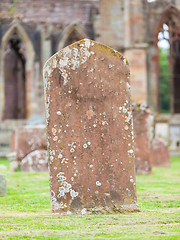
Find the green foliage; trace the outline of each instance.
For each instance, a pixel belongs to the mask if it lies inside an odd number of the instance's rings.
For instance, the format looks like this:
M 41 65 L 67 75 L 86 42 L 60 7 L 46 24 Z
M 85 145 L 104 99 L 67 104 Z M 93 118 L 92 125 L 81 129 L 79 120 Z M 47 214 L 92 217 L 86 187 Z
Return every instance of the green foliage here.
M 159 48 L 159 56 L 160 74 L 160 96 L 161 112 L 164 113 L 170 113 L 170 74 L 169 57 L 169 49 L 163 48 Z
M 161 240 L 178 240 L 180 237 L 179 231 L 180 187 L 180 176 L 179 172 L 180 166 L 180 158 L 176 157 L 171 157 L 171 168 L 154 168 L 152 175 L 145 176 L 143 175 L 137 176 L 137 183 L 138 203 L 142 212 L 134 213 L 115 214 L 103 215 L 75 216 L 52 215 L 50 211 L 50 203 L 48 173 L 24 173 L 20 172 L 12 173 L 9 170 L 9 161 L 0 159 L 0 163 L 7 167 L 4 171 L 2 168 L 0 171 L 7 176 L 7 190 L 8 194 L 4 197 L 0 197 L 0 239 L 11 239 L 16 240 L 20 239 L 53 240 L 76 239 L 80 240 L 97 239 L 108 239 Z
M 10 13 L 13 13 L 14 12 L 14 8 L 17 2 L 17 0 L 13 0 L 13 2 L 10 6 L 8 10 L 9 10 Z

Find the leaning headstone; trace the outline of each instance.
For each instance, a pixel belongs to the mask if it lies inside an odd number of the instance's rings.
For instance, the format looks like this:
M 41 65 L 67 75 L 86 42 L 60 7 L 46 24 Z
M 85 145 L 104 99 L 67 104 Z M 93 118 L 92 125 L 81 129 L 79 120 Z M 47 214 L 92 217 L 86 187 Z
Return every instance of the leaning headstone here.
M 47 150 L 35 150 L 27 155 L 27 156 L 22 159 L 21 164 L 21 170 L 24 172 L 44 172 L 48 171 L 48 159 Z
M 1 174 L 0 175 L 0 196 L 3 196 L 7 194 L 6 189 L 6 179 L 5 175 Z
M 142 104 L 143 105 L 138 105 L 134 104 L 133 107 L 133 120 L 134 132 L 135 146 L 134 151 L 135 149 L 135 163 L 136 173 L 139 174 L 150 174 L 152 170 L 151 157 L 151 153 L 153 134 L 154 119 L 151 111 L 147 107 Z
M 58 52 L 48 60 L 44 67 L 44 81 L 46 101 L 46 106 L 50 176 L 51 205 L 53 213 L 83 213 L 97 211 L 133 211 L 138 210 L 136 195 L 136 186 L 134 160 L 131 102 L 130 98 L 129 69 L 127 60 L 118 52 L 108 47 L 87 39 L 84 39 L 69 46 Z
M 151 158 L 152 166 L 155 167 L 170 167 L 170 157 L 168 147 L 168 145 L 163 139 L 159 138 L 155 138 L 154 140 L 153 138 L 152 147 Z

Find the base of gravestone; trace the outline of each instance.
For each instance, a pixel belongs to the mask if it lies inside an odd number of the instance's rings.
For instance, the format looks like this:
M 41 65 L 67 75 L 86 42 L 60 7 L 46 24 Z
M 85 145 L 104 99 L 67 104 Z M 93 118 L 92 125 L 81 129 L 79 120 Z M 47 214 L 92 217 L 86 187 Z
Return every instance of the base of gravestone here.
M 5 175 L 1 174 L 0 175 L 0 196 L 3 196 L 7 194 L 6 187 L 6 179 Z
M 106 214 L 123 213 L 128 213 L 139 212 L 141 211 L 138 205 L 136 204 L 131 204 L 129 205 L 121 205 L 121 207 L 118 207 L 118 208 L 114 206 L 114 207 L 99 207 L 88 209 L 90 208 L 77 209 L 76 211 L 72 211 L 56 212 L 52 212 L 53 214 L 58 215 L 89 215 L 96 214 L 94 215 Z
M 133 203 L 135 204 L 126 204 L 118 206 L 118 207 L 114 205 L 110 206 L 88 208 L 76 209 L 64 211 L 55 211 L 57 210 L 52 211 L 53 214 L 58 215 L 90 215 L 95 214 L 97 215 L 102 214 L 106 214 L 123 213 L 128 213 L 139 212 L 141 211 L 138 205 L 139 204 Z

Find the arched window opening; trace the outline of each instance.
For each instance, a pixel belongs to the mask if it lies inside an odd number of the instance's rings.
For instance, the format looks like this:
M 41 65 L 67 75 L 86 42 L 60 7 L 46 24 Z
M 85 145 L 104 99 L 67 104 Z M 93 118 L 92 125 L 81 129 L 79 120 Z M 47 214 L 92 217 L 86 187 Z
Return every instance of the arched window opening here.
M 163 24 L 163 25 L 158 35 L 158 39 L 159 59 L 159 81 L 160 79 L 159 86 L 159 96 L 160 112 L 163 113 L 170 113 L 170 74 L 169 57 L 170 53 L 169 37 L 169 28 L 167 24 Z
M 17 33 L 16 29 L 15 28 L 13 32 L 11 35 L 8 40 L 6 48 L 4 52 L 3 58 L 4 62 L 4 80 L 5 96 L 4 115 L 4 119 L 24 119 L 26 116 L 26 106 L 25 101 L 26 97 L 25 94 L 26 70 L 25 49 L 23 41 Z
M 82 39 L 83 38 L 78 32 L 75 28 L 70 34 L 67 39 L 65 43 L 65 46 L 67 46 L 74 43 L 75 42 L 76 42 Z
M 85 38 L 87 38 L 86 34 L 83 31 L 75 22 L 74 24 L 72 24 L 66 27 L 66 28 L 63 32 L 62 34 L 63 36 L 58 45 L 58 50 L 59 50 L 69 45 L 73 44 L 73 43 Z
M 163 23 L 158 35 L 159 62 L 159 97 L 160 113 L 180 113 L 180 56 L 180 27 L 177 23 L 177 19 L 172 15 Z
M 174 22 L 172 22 L 171 45 L 170 52 L 171 50 L 171 60 L 172 78 L 173 87 L 172 89 L 173 97 L 172 101 L 173 107 L 173 112 L 176 113 L 180 113 L 180 27 L 178 28 Z

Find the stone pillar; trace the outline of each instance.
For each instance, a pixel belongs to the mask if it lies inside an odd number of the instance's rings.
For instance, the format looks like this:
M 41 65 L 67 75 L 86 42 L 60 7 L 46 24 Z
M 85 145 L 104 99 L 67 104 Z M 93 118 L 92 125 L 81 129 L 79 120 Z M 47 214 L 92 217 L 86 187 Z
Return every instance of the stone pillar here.
M 146 47 L 145 45 L 141 48 L 129 49 L 125 50 L 124 54 L 127 58 L 129 62 L 129 64 L 131 68 L 131 89 L 132 101 L 136 102 L 136 103 L 140 104 L 144 103 L 147 104 L 147 75 L 146 56 Z
M 102 43 L 107 44 L 114 48 L 118 49 L 122 47 L 124 43 L 124 36 L 123 32 L 125 31 L 126 26 L 124 22 L 124 17 L 126 13 L 126 8 L 124 8 L 124 1 L 122 0 L 110 0 L 112 1 L 106 0 L 102 0 L 100 4 L 100 10 L 101 15 L 100 24 L 101 25 L 100 38 Z M 126 0 L 127 3 L 130 0 Z
M 47 60 L 48 60 L 52 53 L 51 38 L 51 28 L 46 26 L 42 29 L 41 36 L 41 53 L 42 58 L 41 60 L 43 66 L 44 64 Z

